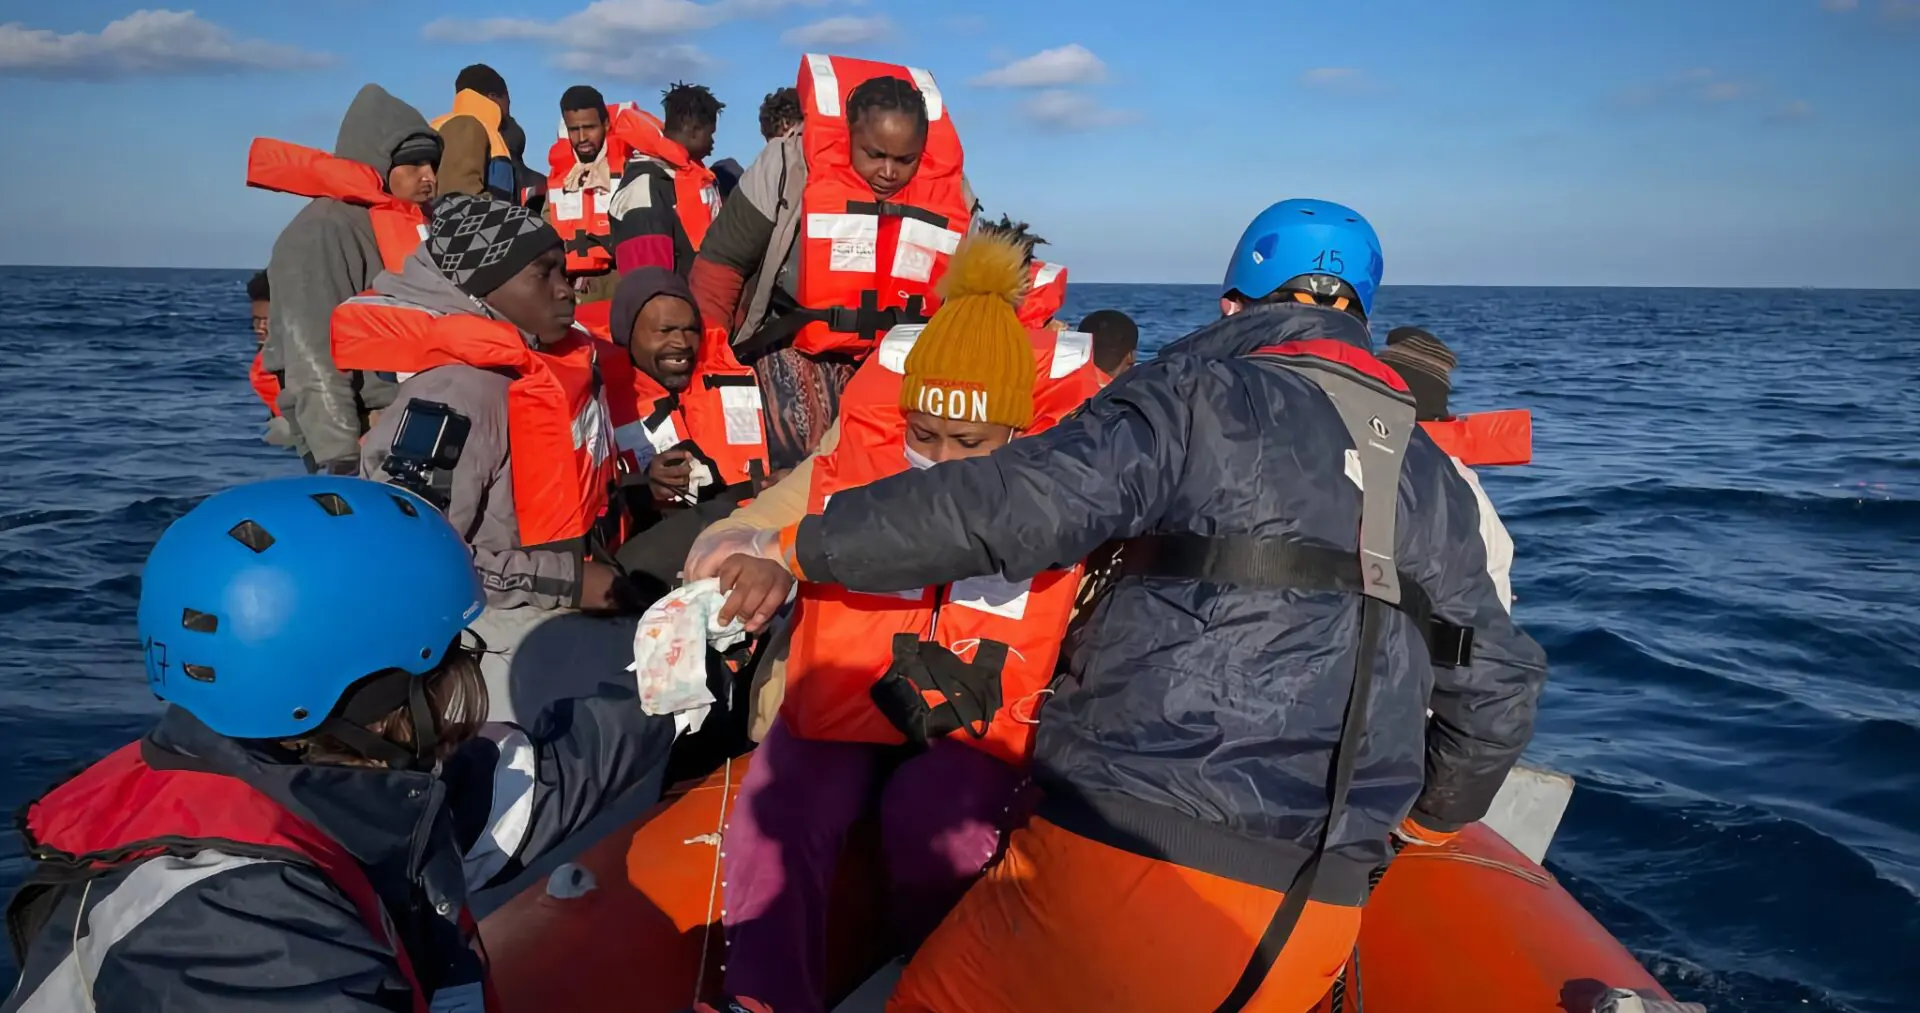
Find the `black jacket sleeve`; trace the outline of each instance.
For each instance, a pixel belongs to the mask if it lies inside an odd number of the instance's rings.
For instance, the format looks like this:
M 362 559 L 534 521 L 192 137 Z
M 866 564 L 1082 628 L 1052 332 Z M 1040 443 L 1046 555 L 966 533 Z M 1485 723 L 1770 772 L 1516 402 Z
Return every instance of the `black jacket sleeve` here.
M 352 906 L 316 869 L 270 860 L 243 865 L 203 879 L 172 897 L 105 953 L 92 986 L 93 1007 L 101 1013 L 201 1013 L 411 1013 L 411 992 L 387 943 L 377 941 Z
M 1544 649 L 1513 622 L 1489 573 L 1476 496 L 1449 460 L 1420 433 L 1409 448 L 1408 467 L 1428 479 L 1417 493 L 1418 509 L 1412 513 L 1418 535 L 1408 561 L 1439 617 L 1474 629 L 1472 664 L 1455 668 L 1436 667 L 1425 746 L 1425 785 L 1410 815 L 1417 824 L 1431 831 L 1453 832 L 1484 816 L 1507 775 L 1532 737 L 1539 700 L 1548 673 Z
M 450 762 L 444 775 L 465 860 L 466 881 L 473 891 L 508 880 L 596 818 L 609 805 L 650 782 L 661 780 L 677 730 L 672 715 L 645 715 L 634 692 L 607 687 L 599 697 L 563 700 L 533 720 L 530 728 L 491 724 Z
M 795 541 L 799 564 L 807 579 L 869 592 L 900 591 L 996 573 L 1014 581 L 1079 562 L 1108 539 L 1130 537 L 1150 529 L 1166 511 L 1184 466 L 1191 389 L 1199 380 L 1205 365 L 1161 361 L 1136 367 L 1077 412 L 1046 432 L 1017 440 L 986 457 L 910 472 L 835 494 L 824 513 L 802 521 Z

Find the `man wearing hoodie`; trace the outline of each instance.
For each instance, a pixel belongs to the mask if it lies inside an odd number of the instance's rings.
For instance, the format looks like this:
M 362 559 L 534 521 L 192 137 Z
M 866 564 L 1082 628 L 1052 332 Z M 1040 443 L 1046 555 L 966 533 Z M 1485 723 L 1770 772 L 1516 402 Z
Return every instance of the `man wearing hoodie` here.
M 374 416 L 391 402 L 393 384 L 374 375 L 337 368 L 330 349 L 329 320 L 336 306 L 367 288 L 382 269 L 397 268 L 419 243 L 425 219 L 419 207 L 435 197 L 441 141 L 421 114 L 374 84 L 363 87 L 343 118 L 332 154 L 265 139 L 255 140 L 249 163 L 248 185 L 313 197 L 276 239 L 267 270 L 274 297 L 263 366 L 286 377 L 280 408 L 290 420 L 295 445 L 311 470 L 350 474 L 358 469 L 359 440 Z
M 522 638 L 558 611 L 625 612 L 625 583 L 611 564 L 605 531 L 616 474 L 611 435 L 592 340 L 574 325 L 574 305 L 559 234 L 527 208 L 483 196 L 450 195 L 435 205 L 428 238 L 399 271 L 380 275 L 367 293 L 344 302 L 333 316 L 333 349 L 346 368 L 408 375 L 365 440 L 357 462 L 362 476 L 414 488 L 436 503 L 472 547 L 489 609 L 475 624 L 490 645 L 483 666 L 500 701 L 511 701 L 501 669 Z M 424 431 L 457 461 L 438 468 L 395 448 L 417 451 L 416 435 Z

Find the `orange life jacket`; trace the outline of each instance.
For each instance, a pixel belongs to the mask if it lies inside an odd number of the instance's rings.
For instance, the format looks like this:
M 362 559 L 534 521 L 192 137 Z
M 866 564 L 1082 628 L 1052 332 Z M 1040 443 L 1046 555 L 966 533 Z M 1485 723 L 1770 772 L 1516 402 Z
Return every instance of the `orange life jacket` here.
M 550 149 L 547 204 L 551 212 L 550 219 L 563 240 L 566 251 L 566 271 L 576 274 L 597 274 L 612 270 L 615 265 L 613 252 L 606 242 L 611 230 L 607 212 L 612 190 L 602 191 L 596 188 L 566 191 L 566 179 L 579 162 L 568 139 L 563 119 L 558 139 Z M 606 106 L 608 128 L 603 151 L 612 180 L 618 181 L 620 172 L 632 150 L 625 141 L 615 137 L 613 127 L 616 117 L 638 109 L 633 102 Z
M 508 432 L 512 455 L 512 483 L 521 545 L 529 548 L 583 539 L 609 507 L 616 468 L 591 340 L 584 331 L 544 351 L 531 348 L 514 325 L 473 315 L 440 315 L 375 294 L 363 294 L 345 302 L 333 312 L 331 334 L 333 351 L 338 368 L 410 374 L 453 363 L 513 373 L 508 393 Z
M 693 250 L 698 251 L 721 205 L 715 174 L 702 163 L 691 158 L 684 146 L 666 137 L 662 122 L 650 113 L 636 109 L 621 109 L 612 122 L 610 136 L 618 136 L 623 144 L 634 153 L 660 161 L 673 170 L 676 201 L 676 212 Z
M 900 743 L 905 737 L 874 704 L 869 692 L 892 665 L 896 634 L 939 642 L 963 660 L 972 659 L 982 642 L 996 642 L 1009 648 L 1000 675 L 999 705 L 984 727 L 965 728 L 951 735 L 1010 763 L 1023 764 L 1030 754 L 1036 711 L 1054 668 L 1083 570 L 1079 565 L 1016 583 L 989 576 L 903 594 L 859 594 L 836 585 L 802 583 L 792 632 L 782 719 L 796 736 L 817 740 Z M 852 378 L 842 396 L 839 445 L 814 461 L 809 512 L 819 514 L 834 493 L 905 471 L 905 415 L 897 405 L 905 359 L 921 328 L 913 325 L 892 330 Z M 1097 391 L 1090 336 L 1081 333 L 1032 330 L 1036 372 L 1034 432 L 1050 427 Z
M 1512 409 L 1459 416 L 1446 420 L 1424 421 L 1419 424 L 1441 449 L 1468 466 L 1526 465 L 1531 461 L 1531 412 L 1526 409 Z
M 1045 327 L 1063 308 L 1066 293 L 1068 272 L 1064 266 L 1034 260 L 1031 266 L 1028 292 L 1018 310 L 1019 320 L 1028 327 Z
M 922 69 L 811 53 L 803 58 L 797 82 L 804 115 L 803 142 L 808 175 L 803 195 L 796 296 L 801 308 L 789 315 L 793 346 L 806 354 L 838 353 L 862 356 L 895 324 L 925 322 L 938 304 L 933 288 L 971 221 L 972 209 L 963 191 L 963 148 L 933 76 Z M 896 194 L 882 201 L 851 167 L 850 127 L 845 114 L 849 94 L 861 83 L 885 75 L 912 81 L 925 98 L 929 119 L 927 143 L 914 178 Z
M 276 417 L 282 415 L 277 402 L 282 389 L 279 378 L 264 367 L 264 350 L 257 352 L 249 368 L 249 382 L 258 397 L 269 409 L 271 414 Z
M 367 208 L 384 268 L 396 273 L 427 234 L 427 219 L 420 206 L 388 194 L 378 171 L 363 163 L 335 156 L 316 149 L 267 138 L 256 138 L 250 147 L 247 180 L 250 187 L 314 198 L 327 198 Z
M 610 419 L 624 474 L 636 474 L 641 458 L 690 444 L 691 451 L 712 470 L 720 485 L 732 485 L 766 473 L 766 455 L 760 393 L 754 372 L 734 360 L 725 329 L 708 328 L 696 353 L 691 384 L 676 396 L 633 365 L 627 350 L 613 343 L 610 328 L 611 300 L 579 306 L 575 320 L 603 343 L 600 360 L 608 392 Z

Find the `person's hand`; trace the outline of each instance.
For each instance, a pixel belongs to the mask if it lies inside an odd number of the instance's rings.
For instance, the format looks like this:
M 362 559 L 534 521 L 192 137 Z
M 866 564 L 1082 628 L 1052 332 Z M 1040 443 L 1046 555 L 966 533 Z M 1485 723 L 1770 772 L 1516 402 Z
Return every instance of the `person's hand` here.
M 771 560 L 747 553 L 735 553 L 722 560 L 717 569 L 719 588 L 727 596 L 716 618 L 722 626 L 738 617 L 749 632 L 760 632 L 786 600 L 796 581 L 784 566 Z
M 619 609 L 619 602 L 616 596 L 616 588 L 619 582 L 618 570 L 608 564 L 591 560 L 584 560 L 581 577 L 580 610 L 591 612 L 609 612 Z
M 689 497 L 688 491 L 690 485 L 693 461 L 692 454 L 685 450 L 676 450 L 654 456 L 647 468 L 647 475 L 651 491 L 656 503 L 684 505 Z
M 753 487 L 753 493 L 757 496 L 763 493 L 769 488 L 777 484 L 791 474 L 793 469 L 789 468 L 775 471 L 757 480 Z
M 689 583 L 710 577 L 718 577 L 721 564 L 728 558 L 736 554 L 746 554 L 779 563 L 778 533 L 774 531 L 761 531 L 749 528 L 733 528 L 716 531 L 705 531 L 695 539 L 682 570 L 683 579 Z

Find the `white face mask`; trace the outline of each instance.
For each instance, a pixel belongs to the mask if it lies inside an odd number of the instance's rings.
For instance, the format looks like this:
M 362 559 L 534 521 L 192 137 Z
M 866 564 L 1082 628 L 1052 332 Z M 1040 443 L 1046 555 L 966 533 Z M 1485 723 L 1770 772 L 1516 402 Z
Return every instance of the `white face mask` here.
M 909 444 L 904 446 L 904 457 L 911 469 L 916 470 L 925 470 L 934 466 L 936 462 L 919 453 Z

